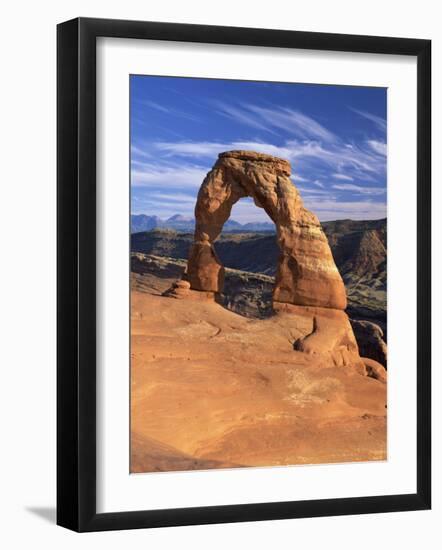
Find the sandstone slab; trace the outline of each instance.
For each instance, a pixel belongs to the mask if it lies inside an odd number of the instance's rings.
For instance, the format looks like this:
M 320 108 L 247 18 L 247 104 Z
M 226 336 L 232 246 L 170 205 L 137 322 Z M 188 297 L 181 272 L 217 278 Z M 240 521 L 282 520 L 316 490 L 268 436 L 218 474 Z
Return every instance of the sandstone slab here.
M 293 342 L 312 334 L 313 320 L 300 314 L 308 308 L 299 306 L 299 312 L 280 313 L 264 320 L 253 320 L 233 313 L 215 302 L 176 300 L 135 290 L 132 294 L 131 349 L 131 472 L 139 472 L 324 463 L 336 463 L 386 459 L 386 385 L 371 377 L 359 375 L 355 368 L 338 366 L 322 354 L 301 352 L 293 349 Z

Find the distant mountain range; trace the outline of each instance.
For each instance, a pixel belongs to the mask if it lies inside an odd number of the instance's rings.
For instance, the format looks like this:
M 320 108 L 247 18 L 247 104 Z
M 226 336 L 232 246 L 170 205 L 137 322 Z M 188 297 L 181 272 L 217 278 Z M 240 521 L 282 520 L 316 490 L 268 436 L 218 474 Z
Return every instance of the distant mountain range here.
M 155 229 L 170 229 L 182 232 L 193 232 L 195 225 L 195 219 L 177 214 L 166 219 L 160 218 L 154 215 L 152 216 L 144 214 L 133 214 L 131 217 L 131 233 L 135 233 L 154 230 Z M 230 219 L 224 224 L 224 230 L 232 232 L 274 232 L 275 228 L 274 224 L 270 222 L 259 222 L 242 224 L 234 220 Z

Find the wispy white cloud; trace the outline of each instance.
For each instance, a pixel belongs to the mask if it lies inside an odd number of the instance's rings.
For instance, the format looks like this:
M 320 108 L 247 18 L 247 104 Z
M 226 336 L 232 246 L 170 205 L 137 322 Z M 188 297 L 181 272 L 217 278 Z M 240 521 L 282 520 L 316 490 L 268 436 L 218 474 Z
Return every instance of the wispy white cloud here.
M 248 105 L 245 107 L 260 117 L 268 124 L 276 128 L 281 129 L 294 136 L 300 139 L 315 139 L 326 142 L 334 142 L 337 138 L 334 134 L 312 118 L 298 111 L 284 107 L 276 109 L 263 107 L 255 105 Z
M 332 176 L 332 178 L 340 180 L 349 181 L 353 181 L 354 178 L 348 175 L 340 173 L 333 173 Z
M 269 142 L 255 141 L 210 142 L 196 142 L 182 141 L 168 142 L 162 141 L 153 144 L 153 148 L 160 152 L 166 156 L 187 157 L 192 157 L 199 160 L 202 158 L 209 159 L 213 163 L 219 153 L 231 150 L 251 150 L 281 157 L 290 160 L 293 156 L 293 151 L 291 147 L 275 145 Z
M 168 217 L 177 213 L 189 216 L 193 215 L 197 192 L 206 174 L 206 170 L 196 166 L 185 164 L 161 165 L 146 163 L 141 168 L 137 165 L 136 169 L 132 169 L 132 183 L 138 191 L 145 190 L 142 195 L 133 196 L 133 213 L 145 212 L 154 213 L 162 217 Z M 375 195 L 383 193 L 383 189 L 359 186 L 344 183 L 334 185 L 329 189 L 324 189 L 314 186 L 296 185 L 307 208 L 311 209 L 322 221 L 341 218 L 364 219 L 380 218 L 386 216 L 386 206 L 384 202 L 380 203 L 368 200 L 354 202 L 338 200 L 336 193 L 340 191 L 350 191 L 355 194 L 366 195 Z M 264 210 L 256 207 L 251 199 L 243 199 L 234 206 L 232 213 L 232 218 L 242 223 L 253 221 L 270 221 Z
M 301 192 L 303 198 L 304 194 L 309 195 L 319 195 L 330 196 L 330 190 L 311 188 L 307 188 L 303 186 L 300 186 L 295 184 L 296 188 Z
M 350 148 L 338 143 L 324 145 L 316 141 L 287 140 L 284 145 L 278 146 L 268 142 L 252 141 L 235 141 L 227 143 L 213 142 L 159 142 L 154 144 L 154 148 L 169 156 L 174 156 L 215 159 L 218 153 L 228 150 L 240 149 L 257 151 L 288 159 L 292 164 L 292 171 L 296 177 L 298 164 L 304 167 L 312 168 L 312 163 L 320 163 L 326 167 L 327 171 L 332 170 L 343 173 L 352 178 L 356 176 L 360 179 L 366 174 L 365 179 L 369 179 L 369 174 L 382 174 L 385 170 L 385 161 L 370 148 L 363 149 L 356 146 Z
M 277 108 L 252 104 L 230 104 L 218 101 L 211 104 L 219 114 L 236 121 L 246 129 L 245 135 L 263 134 L 255 130 L 267 131 L 268 137 L 261 139 L 257 138 L 215 141 L 205 140 L 194 141 L 171 137 L 170 141 L 135 142 L 132 147 L 132 184 L 137 193 L 134 198 L 134 211 L 153 213 L 163 217 L 175 214 L 192 215 L 198 189 L 220 152 L 237 149 L 258 151 L 287 159 L 292 165 L 292 180 L 300 192 L 306 206 L 316 213 L 321 220 L 345 218 L 360 219 L 380 218 L 386 216 L 385 188 L 379 185 L 386 177 L 386 147 L 384 134 L 373 131 L 372 135 L 380 137 L 375 139 L 361 139 L 357 142 L 348 143 L 349 139 L 337 136 L 316 120 L 296 110 L 283 107 Z M 268 221 L 267 213 L 255 206 L 251 200 L 243 199 L 234 206 L 232 217 L 243 223 L 249 221 Z M 372 122 L 378 130 L 385 134 L 386 121 L 370 113 L 353 109 L 356 113 Z M 145 100 L 145 106 L 167 115 L 186 116 L 167 106 Z
M 304 183 L 308 183 L 310 181 L 308 178 L 304 177 L 298 173 L 294 176 L 292 176 L 292 178 L 296 184 L 298 182 Z
M 153 147 L 167 156 L 193 157 L 198 158 L 202 157 L 215 159 L 218 154 L 228 149 L 235 144 L 233 144 L 214 142 L 196 142 L 198 141 L 190 142 L 186 141 L 172 142 L 162 142 L 153 143 Z
M 326 142 L 333 142 L 337 140 L 336 135 L 314 119 L 298 111 L 285 107 L 273 108 L 250 104 L 232 105 L 225 102 L 217 101 L 213 101 L 212 103 L 220 114 L 224 115 L 237 122 L 275 134 L 277 130 L 281 130 L 290 135 L 299 139 L 314 139 Z
M 294 98 L 282 93 L 263 104 L 263 94 L 250 94 L 247 101 L 241 100 L 244 96 L 229 93 L 228 88 L 220 95 L 184 93 L 173 86 L 170 90 L 182 96 L 166 102 L 168 92 L 160 93 L 154 96 L 148 92 L 134 100 L 132 115 L 131 181 L 133 188 L 132 198 L 134 211 L 152 213 L 166 218 L 176 213 L 192 216 L 198 189 L 220 152 L 237 149 L 252 150 L 284 158 L 291 162 L 293 182 L 299 190 L 306 206 L 315 212 L 321 220 L 343 218 L 364 219 L 385 217 L 386 139 L 386 120 L 368 111 L 348 107 L 343 125 L 338 120 L 339 110 L 312 108 L 302 112 Z M 269 220 L 264 210 L 257 208 L 250 199 L 243 199 L 234 206 L 232 217 L 240 222 Z M 355 127 L 349 127 L 347 118 Z
M 139 103 L 144 106 L 154 109 L 164 114 L 165 114 L 190 120 L 199 122 L 202 120 L 193 114 L 175 108 L 167 107 L 166 106 L 151 100 L 143 99 Z
M 350 107 L 351 110 L 356 113 L 370 121 L 374 123 L 377 128 L 382 131 L 386 131 L 387 125 L 387 124 L 386 120 L 378 116 L 368 112 Z
M 171 109 L 166 107 L 165 106 L 150 100 L 142 100 L 141 102 L 142 104 L 150 107 L 162 112 L 166 113 L 170 113 L 171 111 Z
M 212 101 L 213 105 L 217 108 L 219 113 L 235 121 L 246 125 L 253 128 L 263 130 L 270 133 L 275 134 L 275 131 L 270 128 L 268 124 L 266 124 L 258 119 L 254 114 L 247 111 L 238 107 L 231 105 L 225 103 L 220 101 Z
M 199 187 L 210 168 L 206 169 L 200 166 L 178 163 L 166 165 L 145 162 L 141 163 L 137 162 L 132 165 L 131 174 L 131 186 L 138 187 L 167 186 L 168 188 L 187 187 L 194 189 Z
M 287 141 L 284 148 L 289 150 L 289 160 L 302 159 L 313 159 L 324 163 L 327 167 L 335 170 L 358 171 L 378 173 L 385 168 L 385 162 L 380 160 L 372 151 L 355 146 L 348 148 L 340 144 L 330 145 L 324 145 L 318 142 L 312 141 L 296 142 L 298 141 Z
M 131 147 L 131 154 L 132 158 L 137 157 L 147 158 L 151 158 L 152 156 L 148 151 L 143 148 L 139 146 L 136 146 L 132 144 Z
M 311 182 L 312 184 L 321 188 L 324 188 L 324 184 L 320 181 L 318 180 L 316 180 Z
M 360 194 L 371 195 L 381 195 L 386 192 L 385 188 L 377 187 L 365 187 L 360 185 L 350 184 L 332 184 L 332 189 L 343 191 L 350 191 L 355 192 Z
M 388 155 L 387 154 L 387 147 L 386 143 L 380 141 L 374 140 L 367 140 L 368 145 L 378 154 L 384 156 Z
M 386 204 L 383 202 L 361 201 L 350 202 L 348 201 L 343 202 L 336 199 L 330 200 L 331 199 L 312 198 L 312 199 L 305 197 L 304 202 L 305 206 L 313 211 L 318 217 L 322 221 L 342 219 L 352 219 L 356 220 L 371 219 L 378 219 L 386 217 Z
M 177 203 L 181 205 L 185 204 L 194 207 L 195 203 L 195 197 L 191 195 L 187 195 L 183 193 L 173 193 L 173 194 L 157 192 L 149 192 L 149 199 L 156 202 L 165 202 L 165 201 L 173 203 Z

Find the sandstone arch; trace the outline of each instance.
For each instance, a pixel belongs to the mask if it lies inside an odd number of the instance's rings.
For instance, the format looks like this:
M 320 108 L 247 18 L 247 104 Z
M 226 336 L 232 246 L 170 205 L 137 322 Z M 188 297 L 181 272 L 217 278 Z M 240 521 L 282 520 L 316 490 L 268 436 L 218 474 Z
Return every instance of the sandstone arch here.
M 344 284 L 335 264 L 327 239 L 316 216 L 304 207 L 300 194 L 290 179 L 291 168 L 288 161 L 268 155 L 249 151 L 228 151 L 220 154 L 215 164 L 204 180 L 199 191 L 195 211 L 196 224 L 195 240 L 190 252 L 186 276 L 191 289 L 217 293 L 223 291 L 224 269 L 216 253 L 214 244 L 230 214 L 233 205 L 242 197 L 252 197 L 257 207 L 263 208 L 275 224 L 277 233 L 277 241 L 281 251 L 278 263 L 273 298 L 274 303 L 283 303 L 345 310 L 347 301 Z
M 186 270 L 182 279 L 176 282 L 163 294 L 171 298 L 215 301 L 223 288 L 224 268 L 217 255 L 214 244 L 230 214 L 233 205 L 243 197 L 251 196 L 257 206 L 264 209 L 275 224 L 280 251 L 273 295 L 273 309 L 283 320 L 287 335 L 298 334 L 293 344 L 293 350 L 321 356 L 325 367 L 336 366 L 351 366 L 357 374 L 367 375 L 367 371 L 359 352 L 357 343 L 348 317 L 344 310 L 347 304 L 345 287 L 336 266 L 326 237 L 316 216 L 304 207 L 298 191 L 290 179 L 290 164 L 285 160 L 268 155 L 247 151 L 229 151 L 221 154 L 213 167 L 204 180 L 199 191 L 195 211 L 196 224 L 194 242 L 191 248 Z M 274 322 L 270 319 L 261 322 Z

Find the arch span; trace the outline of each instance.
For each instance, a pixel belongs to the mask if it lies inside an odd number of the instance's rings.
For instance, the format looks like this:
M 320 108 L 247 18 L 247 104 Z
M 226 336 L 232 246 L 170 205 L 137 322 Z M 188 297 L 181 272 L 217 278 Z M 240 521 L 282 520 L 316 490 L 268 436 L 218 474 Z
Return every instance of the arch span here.
M 214 244 L 230 214 L 233 205 L 242 197 L 252 197 L 257 207 L 263 208 L 275 224 L 280 251 L 273 294 L 273 302 L 345 310 L 347 302 L 344 284 L 335 264 L 327 239 L 316 216 L 304 207 L 300 194 L 290 178 L 291 170 L 289 161 L 268 155 L 250 151 L 228 151 L 220 154 L 215 164 L 204 180 L 199 191 L 195 211 L 196 222 L 194 243 L 191 248 L 185 277 L 190 284 L 190 289 L 217 293 L 222 291 L 224 279 L 224 268 L 217 255 Z

